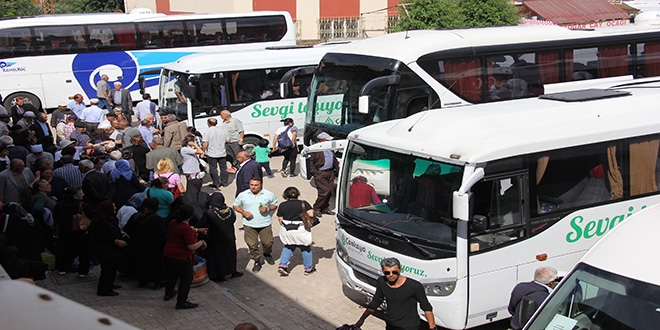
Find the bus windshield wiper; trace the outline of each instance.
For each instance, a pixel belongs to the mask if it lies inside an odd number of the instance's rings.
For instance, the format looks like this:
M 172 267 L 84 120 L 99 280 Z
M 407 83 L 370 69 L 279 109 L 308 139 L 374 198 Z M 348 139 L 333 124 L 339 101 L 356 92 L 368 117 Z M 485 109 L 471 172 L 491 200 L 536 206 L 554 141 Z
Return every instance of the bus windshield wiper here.
M 417 251 L 427 258 L 427 259 L 432 260 L 436 258 L 436 254 L 429 251 L 419 244 L 414 242 L 404 235 L 390 231 L 389 229 L 385 229 L 383 232 L 390 235 L 394 237 L 397 237 L 402 239 Z

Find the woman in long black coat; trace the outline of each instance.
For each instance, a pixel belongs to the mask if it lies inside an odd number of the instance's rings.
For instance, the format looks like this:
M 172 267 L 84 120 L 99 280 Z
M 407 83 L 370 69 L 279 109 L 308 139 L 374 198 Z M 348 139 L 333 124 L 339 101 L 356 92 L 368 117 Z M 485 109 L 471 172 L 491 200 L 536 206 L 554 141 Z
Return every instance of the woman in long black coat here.
M 206 212 L 208 231 L 206 241 L 208 245 L 205 254 L 207 261 L 207 270 L 210 279 L 219 282 L 225 281 L 227 275 L 231 275 L 232 279 L 244 275 L 236 269 L 237 258 L 236 243 L 234 224 L 236 220 L 236 216 L 234 210 L 226 205 L 224 196 L 221 192 L 216 192 L 211 195 L 209 203 L 210 209 Z
M 66 187 L 63 198 L 58 201 L 53 211 L 54 220 L 58 231 L 56 255 L 56 270 L 61 274 L 71 271 L 72 262 L 76 255 L 79 257 L 79 262 L 78 271 L 79 277 L 83 277 L 88 274 L 90 261 L 88 236 L 87 231 L 72 232 L 72 219 L 74 214 L 82 213 L 91 218 L 94 212 L 89 205 L 82 202 L 83 194 L 81 187 Z
M 165 276 L 163 257 L 162 258 L 163 249 L 167 240 L 167 221 L 157 215 L 158 205 L 158 200 L 154 198 L 147 198 L 143 202 L 139 209 L 138 213 L 134 214 L 127 223 L 124 229 L 131 239 L 131 256 L 137 272 L 138 282 L 138 287 L 145 287 L 150 283 L 154 283 L 154 289 L 156 290 L 162 287 Z
M 115 162 L 115 169 L 113 169 L 110 175 L 111 180 L 115 188 L 115 193 L 113 197 L 113 201 L 116 207 L 120 208 L 125 205 L 129 198 L 133 196 L 136 193 L 145 191 L 144 185 L 140 183 L 139 177 L 131 170 L 129 162 L 126 160 L 122 159 Z
M 114 284 L 115 277 L 121 261 L 124 250 L 128 245 L 125 234 L 121 231 L 118 225 L 118 221 L 115 215 L 115 208 L 113 202 L 109 200 L 105 200 L 98 205 L 94 210 L 94 215 L 89 230 L 90 248 L 90 252 L 100 260 L 101 272 L 97 289 L 97 295 L 102 296 L 116 296 L 119 294 L 113 290 L 121 287 Z

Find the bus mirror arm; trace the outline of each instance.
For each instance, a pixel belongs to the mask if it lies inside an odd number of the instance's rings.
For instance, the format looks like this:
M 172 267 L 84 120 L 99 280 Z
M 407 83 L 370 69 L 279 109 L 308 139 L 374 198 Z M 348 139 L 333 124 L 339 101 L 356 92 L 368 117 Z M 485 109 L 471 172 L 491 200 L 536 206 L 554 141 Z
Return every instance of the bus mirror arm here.
M 470 217 L 471 211 L 470 209 L 472 204 L 471 201 L 472 194 L 467 192 L 471 187 L 483 178 L 485 173 L 483 168 L 476 168 L 472 174 L 466 179 L 458 190 L 453 193 L 452 200 L 452 206 L 453 204 L 452 212 L 453 218 L 464 221 L 470 221 Z
M 348 141 L 349 140 L 331 140 L 333 141 L 328 141 L 317 143 L 307 147 L 303 148 L 300 154 L 303 157 L 308 157 L 309 154 L 315 152 L 321 152 L 327 150 L 335 151 L 339 150 L 343 150 Z
M 361 89 L 359 94 L 358 113 L 363 114 L 368 114 L 371 101 L 369 94 L 374 88 L 384 86 L 395 85 L 399 85 L 401 79 L 399 75 L 389 75 L 375 78 L 367 82 Z

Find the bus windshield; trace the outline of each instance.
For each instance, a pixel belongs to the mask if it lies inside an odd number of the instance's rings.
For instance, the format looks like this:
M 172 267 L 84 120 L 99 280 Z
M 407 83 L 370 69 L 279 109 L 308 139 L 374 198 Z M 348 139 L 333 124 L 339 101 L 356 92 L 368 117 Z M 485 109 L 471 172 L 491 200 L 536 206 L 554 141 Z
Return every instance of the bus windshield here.
M 340 213 L 351 219 L 379 229 L 392 231 L 408 237 L 455 247 L 455 231 L 457 224 L 451 215 L 452 192 L 460 187 L 463 170 L 461 166 L 401 154 L 352 142 L 347 149 L 340 189 L 345 197 L 340 206 Z
M 393 72 L 385 69 L 379 70 L 359 65 L 347 67 L 323 61 L 318 71 L 314 76 L 310 92 L 310 100 L 309 104 L 313 105 L 313 111 L 307 111 L 306 124 L 334 135 L 338 134 L 345 137 L 349 132 L 364 126 L 367 121 L 379 121 L 379 118 L 368 118 L 369 115 L 358 113 L 358 99 L 360 90 L 365 83 L 374 78 L 391 74 Z M 386 103 L 383 93 L 378 100 L 374 98 L 374 102 Z
M 534 320 L 525 329 L 655 329 L 660 322 L 660 315 L 657 311 L 660 307 L 660 287 L 602 270 L 581 262 L 568 278 L 564 279 L 554 295 L 550 298 Z

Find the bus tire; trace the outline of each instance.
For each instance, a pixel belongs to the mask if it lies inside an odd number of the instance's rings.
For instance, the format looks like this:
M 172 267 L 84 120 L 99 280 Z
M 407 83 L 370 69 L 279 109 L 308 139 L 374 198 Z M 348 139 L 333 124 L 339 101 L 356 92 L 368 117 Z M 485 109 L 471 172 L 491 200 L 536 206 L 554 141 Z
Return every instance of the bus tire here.
M 41 102 L 39 98 L 33 94 L 24 92 L 20 92 L 14 93 L 6 97 L 3 101 L 3 105 L 11 115 L 11 108 L 15 103 L 15 99 L 18 97 L 23 97 L 26 104 L 30 104 L 34 106 L 37 110 L 41 109 Z
M 243 144 L 242 146 L 243 150 L 250 152 L 251 152 L 254 147 L 258 146 L 259 142 L 262 139 L 256 136 L 245 136 L 243 140 Z

